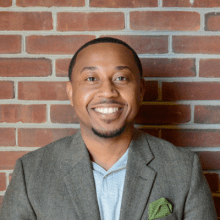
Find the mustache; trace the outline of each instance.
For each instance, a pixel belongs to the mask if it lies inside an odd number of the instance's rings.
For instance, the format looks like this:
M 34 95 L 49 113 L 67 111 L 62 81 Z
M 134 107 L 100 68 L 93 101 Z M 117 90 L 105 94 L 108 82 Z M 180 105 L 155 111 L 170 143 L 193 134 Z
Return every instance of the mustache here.
M 124 103 L 117 101 L 113 99 L 104 99 L 99 102 L 95 104 L 113 104 L 126 105 Z

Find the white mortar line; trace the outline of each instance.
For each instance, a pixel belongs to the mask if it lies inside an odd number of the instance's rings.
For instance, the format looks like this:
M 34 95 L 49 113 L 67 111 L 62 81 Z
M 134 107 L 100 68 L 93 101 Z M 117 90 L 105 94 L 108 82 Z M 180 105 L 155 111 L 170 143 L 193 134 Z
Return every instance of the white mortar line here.
M 46 109 L 46 114 L 47 120 L 45 120 L 49 123 L 51 123 L 50 110 L 50 106 L 51 105 L 47 104 Z
M 141 104 L 144 105 L 193 105 L 199 105 L 216 106 L 220 106 L 220 100 L 186 100 L 172 101 L 168 102 L 159 100 L 157 101 L 152 101 L 154 102 L 148 101 L 146 101 Z M 11 105 L 15 104 L 30 105 L 48 105 L 46 104 L 55 105 L 70 105 L 70 101 L 66 100 L 67 101 L 53 100 L 16 100 L 12 99 L 10 100 L 6 99 L 8 100 L 0 100 L 0 104 L 2 105 L 7 104 L 11 104 Z M 0 125 L 2 124 L 4 123 L 0 123 Z
M 51 73 L 51 77 L 56 77 L 56 60 L 54 59 L 51 60 L 51 65 L 52 65 L 52 73 Z M 65 77 L 64 77 L 65 78 Z M 64 79 L 65 80 L 65 79 Z
M 26 51 L 26 37 L 22 35 L 21 42 L 21 48 L 22 46 L 21 54 L 23 55 L 27 54 Z
M 25 31 L 27 30 L 21 31 L 10 30 L 8 31 L 2 31 L 1 29 L 0 34 L 3 35 L 13 35 L 32 36 L 32 35 L 39 36 L 49 36 L 53 35 L 58 36 L 71 36 L 84 35 L 89 36 L 98 34 L 101 35 L 124 35 L 145 36 L 170 36 L 168 35 L 177 36 L 202 36 L 200 37 L 207 36 L 219 36 L 220 34 L 218 31 L 200 31 L 202 30 L 194 31 L 175 31 L 157 30 L 159 31 L 151 30 L 147 30 L 149 31 L 143 30 L 112 30 L 92 31 L 63 31 L 47 30 L 43 30 L 39 31 L 37 30 Z
M 150 101 L 148 102 L 146 101 L 141 104 L 144 105 L 192 105 L 192 104 L 196 105 L 215 106 L 220 106 L 220 100 L 184 100 L 169 102 L 163 101 L 157 100 L 159 101 L 151 102 Z M 70 102 L 68 101 L 62 101 L 56 100 L 58 101 L 48 100 L 15 100 L 11 99 L 13 100 L 1 100 L 0 103 L 1 105 L 8 104 L 15 105 L 13 104 L 31 105 L 43 105 L 47 104 L 54 105 L 70 105 Z M 0 123 L 0 125 L 3 124 L 5 123 Z
M 9 184 L 9 174 L 10 173 L 6 172 L 6 190 Z
M 201 31 L 205 31 L 205 19 L 204 16 L 205 18 L 205 13 L 201 12 L 200 13 L 200 29 Z
M 215 130 L 220 132 L 220 124 L 198 124 L 182 123 L 184 124 L 170 125 L 151 125 L 141 124 L 137 124 L 134 126 L 138 128 L 153 129 L 172 129 L 177 130 L 181 129 L 196 130 Z M 63 124 L 53 123 L 47 124 L 49 123 L 39 124 L 16 124 L 16 125 L 12 123 L 10 124 L 2 124 L 1 123 L 0 128 L 12 128 L 23 129 L 21 128 L 28 129 L 80 129 L 80 125 L 78 124 Z M 16 150 L 20 149 L 20 147 L 12 146 L 11 148 L 15 149 Z M 10 147 L 8 146 L 4 148 L 6 149 L 10 149 Z
M 16 4 L 16 0 L 12 0 L 12 7 L 17 7 Z M 6 1 L 7 0 L 5 0 L 5 1 Z M 14 8 L 13 9 L 14 11 Z M 1 10 L 2 10 L 2 9 L 1 8 Z
M 205 7 L 207 8 L 185 7 L 161 7 L 161 5 L 160 1 L 158 7 L 147 7 L 127 8 L 114 8 L 94 7 L 90 7 L 89 4 L 89 0 L 85 0 L 86 6 L 80 7 L 42 7 L 38 6 L 34 7 L 18 7 L 13 4 L 13 7 L 1 7 L 1 11 L 30 12 L 81 12 L 115 12 L 136 11 L 181 11 L 186 12 L 184 11 L 195 12 L 203 13 L 212 12 L 219 12 L 220 8 L 219 7 L 211 8 Z
M 196 58 L 195 62 L 196 68 L 196 77 L 200 78 L 199 77 L 200 64 L 199 66 L 200 59 L 199 58 Z
M 66 100 L 65 101 L 55 100 L 22 100 L 7 99 L 3 100 L 0 100 L 0 104 L 21 104 L 28 105 L 39 104 L 37 105 L 42 104 L 47 104 L 62 105 L 70 105 L 70 101 Z
M 163 5 L 163 0 L 158 0 L 158 8 L 160 8 L 161 9 Z
M 18 129 L 16 127 L 15 132 L 16 145 L 15 143 L 16 147 L 15 145 L 16 149 L 18 146 Z
M 205 82 L 209 83 L 214 82 L 212 83 L 217 82 L 215 83 L 220 82 L 220 78 L 213 78 L 209 77 L 211 78 L 199 77 L 181 77 L 183 78 L 179 77 L 166 77 L 162 78 L 158 77 L 144 77 L 145 80 L 150 81 L 159 81 L 159 80 L 163 82 L 202 82 L 206 83 Z
M 17 151 L 21 152 L 24 151 L 33 151 L 38 149 L 41 147 L 17 147 L 19 148 L 11 147 L 0 147 L 0 152 L 7 152 L 14 151 L 12 152 Z
M 14 99 L 17 100 L 18 100 L 18 82 L 16 81 L 14 81 Z M 11 81 L 10 79 L 9 81 Z
M 130 30 L 130 13 L 129 12 L 125 12 L 124 14 L 125 18 L 125 30 Z
M 220 151 L 220 146 L 218 147 L 210 147 L 206 146 L 208 147 L 180 147 L 183 148 L 188 149 L 195 152 L 216 152 Z
M 62 129 L 68 128 L 79 129 L 80 127 L 80 125 L 78 124 L 65 124 L 53 123 L 49 123 L 45 122 L 47 123 L 38 123 L 40 124 L 34 123 L 36 124 L 32 123 L 2 123 L 0 124 L 0 128 L 29 128 L 27 129 L 36 128 L 46 128 L 44 129 L 49 128 L 47 129 L 56 128 L 64 128 Z
M 177 130 L 181 129 L 196 130 L 219 130 L 220 128 L 220 124 L 190 124 L 184 123 L 186 124 L 169 125 L 147 125 L 141 124 L 143 125 L 138 124 L 138 126 L 136 123 L 135 127 L 139 128 L 152 129 L 172 129 Z
M 220 54 L 180 54 L 182 53 L 176 54 L 167 54 L 169 53 L 163 54 L 151 54 L 147 53 L 145 54 L 139 54 L 137 55 L 141 58 L 153 58 L 176 59 L 185 59 L 183 58 L 189 59 L 189 58 L 193 59 L 197 58 L 204 59 L 209 59 L 213 58 L 216 59 L 220 59 Z M 62 54 L 54 54 L 56 55 L 50 54 L 29 54 L 25 53 L 27 54 L 0 54 L 0 58 L 37 58 L 56 59 L 71 59 L 73 55 L 71 54 L 64 55 Z M 100 32 L 100 35 L 98 33 L 97 36 L 98 38 L 101 34 Z M 62 78 L 64 77 L 60 77 L 58 78 Z
M 168 38 L 168 53 L 172 55 L 173 54 L 174 54 L 172 50 L 172 35 L 169 35 Z
M 57 31 L 57 12 L 52 12 L 53 26 L 53 31 Z
M 191 118 L 189 122 L 190 123 L 194 123 L 194 107 L 195 107 L 193 103 L 190 107 L 191 111 Z
M 90 0 L 85 0 L 85 8 L 87 8 L 91 9 L 90 6 Z

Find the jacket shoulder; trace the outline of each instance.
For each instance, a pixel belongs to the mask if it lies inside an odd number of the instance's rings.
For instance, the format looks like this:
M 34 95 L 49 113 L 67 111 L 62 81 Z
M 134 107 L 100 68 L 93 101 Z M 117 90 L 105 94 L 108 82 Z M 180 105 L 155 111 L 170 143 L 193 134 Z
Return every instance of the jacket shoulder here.
M 198 155 L 194 152 L 188 149 L 182 147 L 178 147 L 167 141 L 163 139 L 155 137 L 151 135 L 141 131 L 141 134 L 144 139 L 145 137 L 145 139 L 150 147 L 151 150 L 155 157 L 155 158 L 159 158 L 163 160 L 164 161 L 169 161 L 169 163 L 176 161 L 183 162 L 184 162 L 184 165 L 187 162 L 193 163 L 194 157 Z
M 65 149 L 63 148 L 68 148 L 70 145 L 75 136 L 76 135 L 71 135 L 73 136 L 68 136 L 60 139 L 47 145 L 36 150 L 30 152 L 21 157 L 21 160 L 24 161 L 29 160 L 29 158 L 38 157 L 36 158 L 43 156 L 44 154 L 44 156 L 48 155 L 50 157 L 55 154 L 59 154 Z

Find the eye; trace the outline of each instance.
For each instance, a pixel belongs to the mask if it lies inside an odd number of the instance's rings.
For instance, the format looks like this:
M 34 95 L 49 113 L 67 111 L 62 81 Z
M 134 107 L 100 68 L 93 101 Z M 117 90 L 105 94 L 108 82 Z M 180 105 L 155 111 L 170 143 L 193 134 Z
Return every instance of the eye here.
M 126 81 L 128 79 L 126 77 L 120 76 L 121 77 L 117 77 L 116 80 L 117 81 Z
M 96 81 L 98 80 L 94 77 L 89 77 L 85 80 L 88 81 Z

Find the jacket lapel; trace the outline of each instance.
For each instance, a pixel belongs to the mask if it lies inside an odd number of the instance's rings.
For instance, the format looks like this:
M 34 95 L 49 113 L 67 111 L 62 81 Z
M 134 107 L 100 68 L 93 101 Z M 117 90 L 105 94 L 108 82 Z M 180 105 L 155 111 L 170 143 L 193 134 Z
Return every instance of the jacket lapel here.
M 140 135 L 139 131 L 135 130 L 134 136 L 132 141 L 129 147 L 129 152 L 128 161 L 126 169 L 126 175 L 124 188 L 121 209 L 120 216 L 120 220 L 140 220 L 147 205 L 148 201 L 154 181 L 156 176 L 156 172 L 154 170 L 147 166 L 153 159 L 154 157 L 151 151 L 147 141 L 143 135 Z
M 89 154 L 85 145 L 82 139 L 80 131 L 74 138 L 67 155 L 63 164 L 63 170 L 69 170 L 70 172 L 65 175 L 64 178 L 65 183 L 73 204 L 74 213 L 77 215 L 77 219 L 81 219 L 83 220 L 88 219 L 101 220 L 98 205 L 96 194 L 95 185 Z

